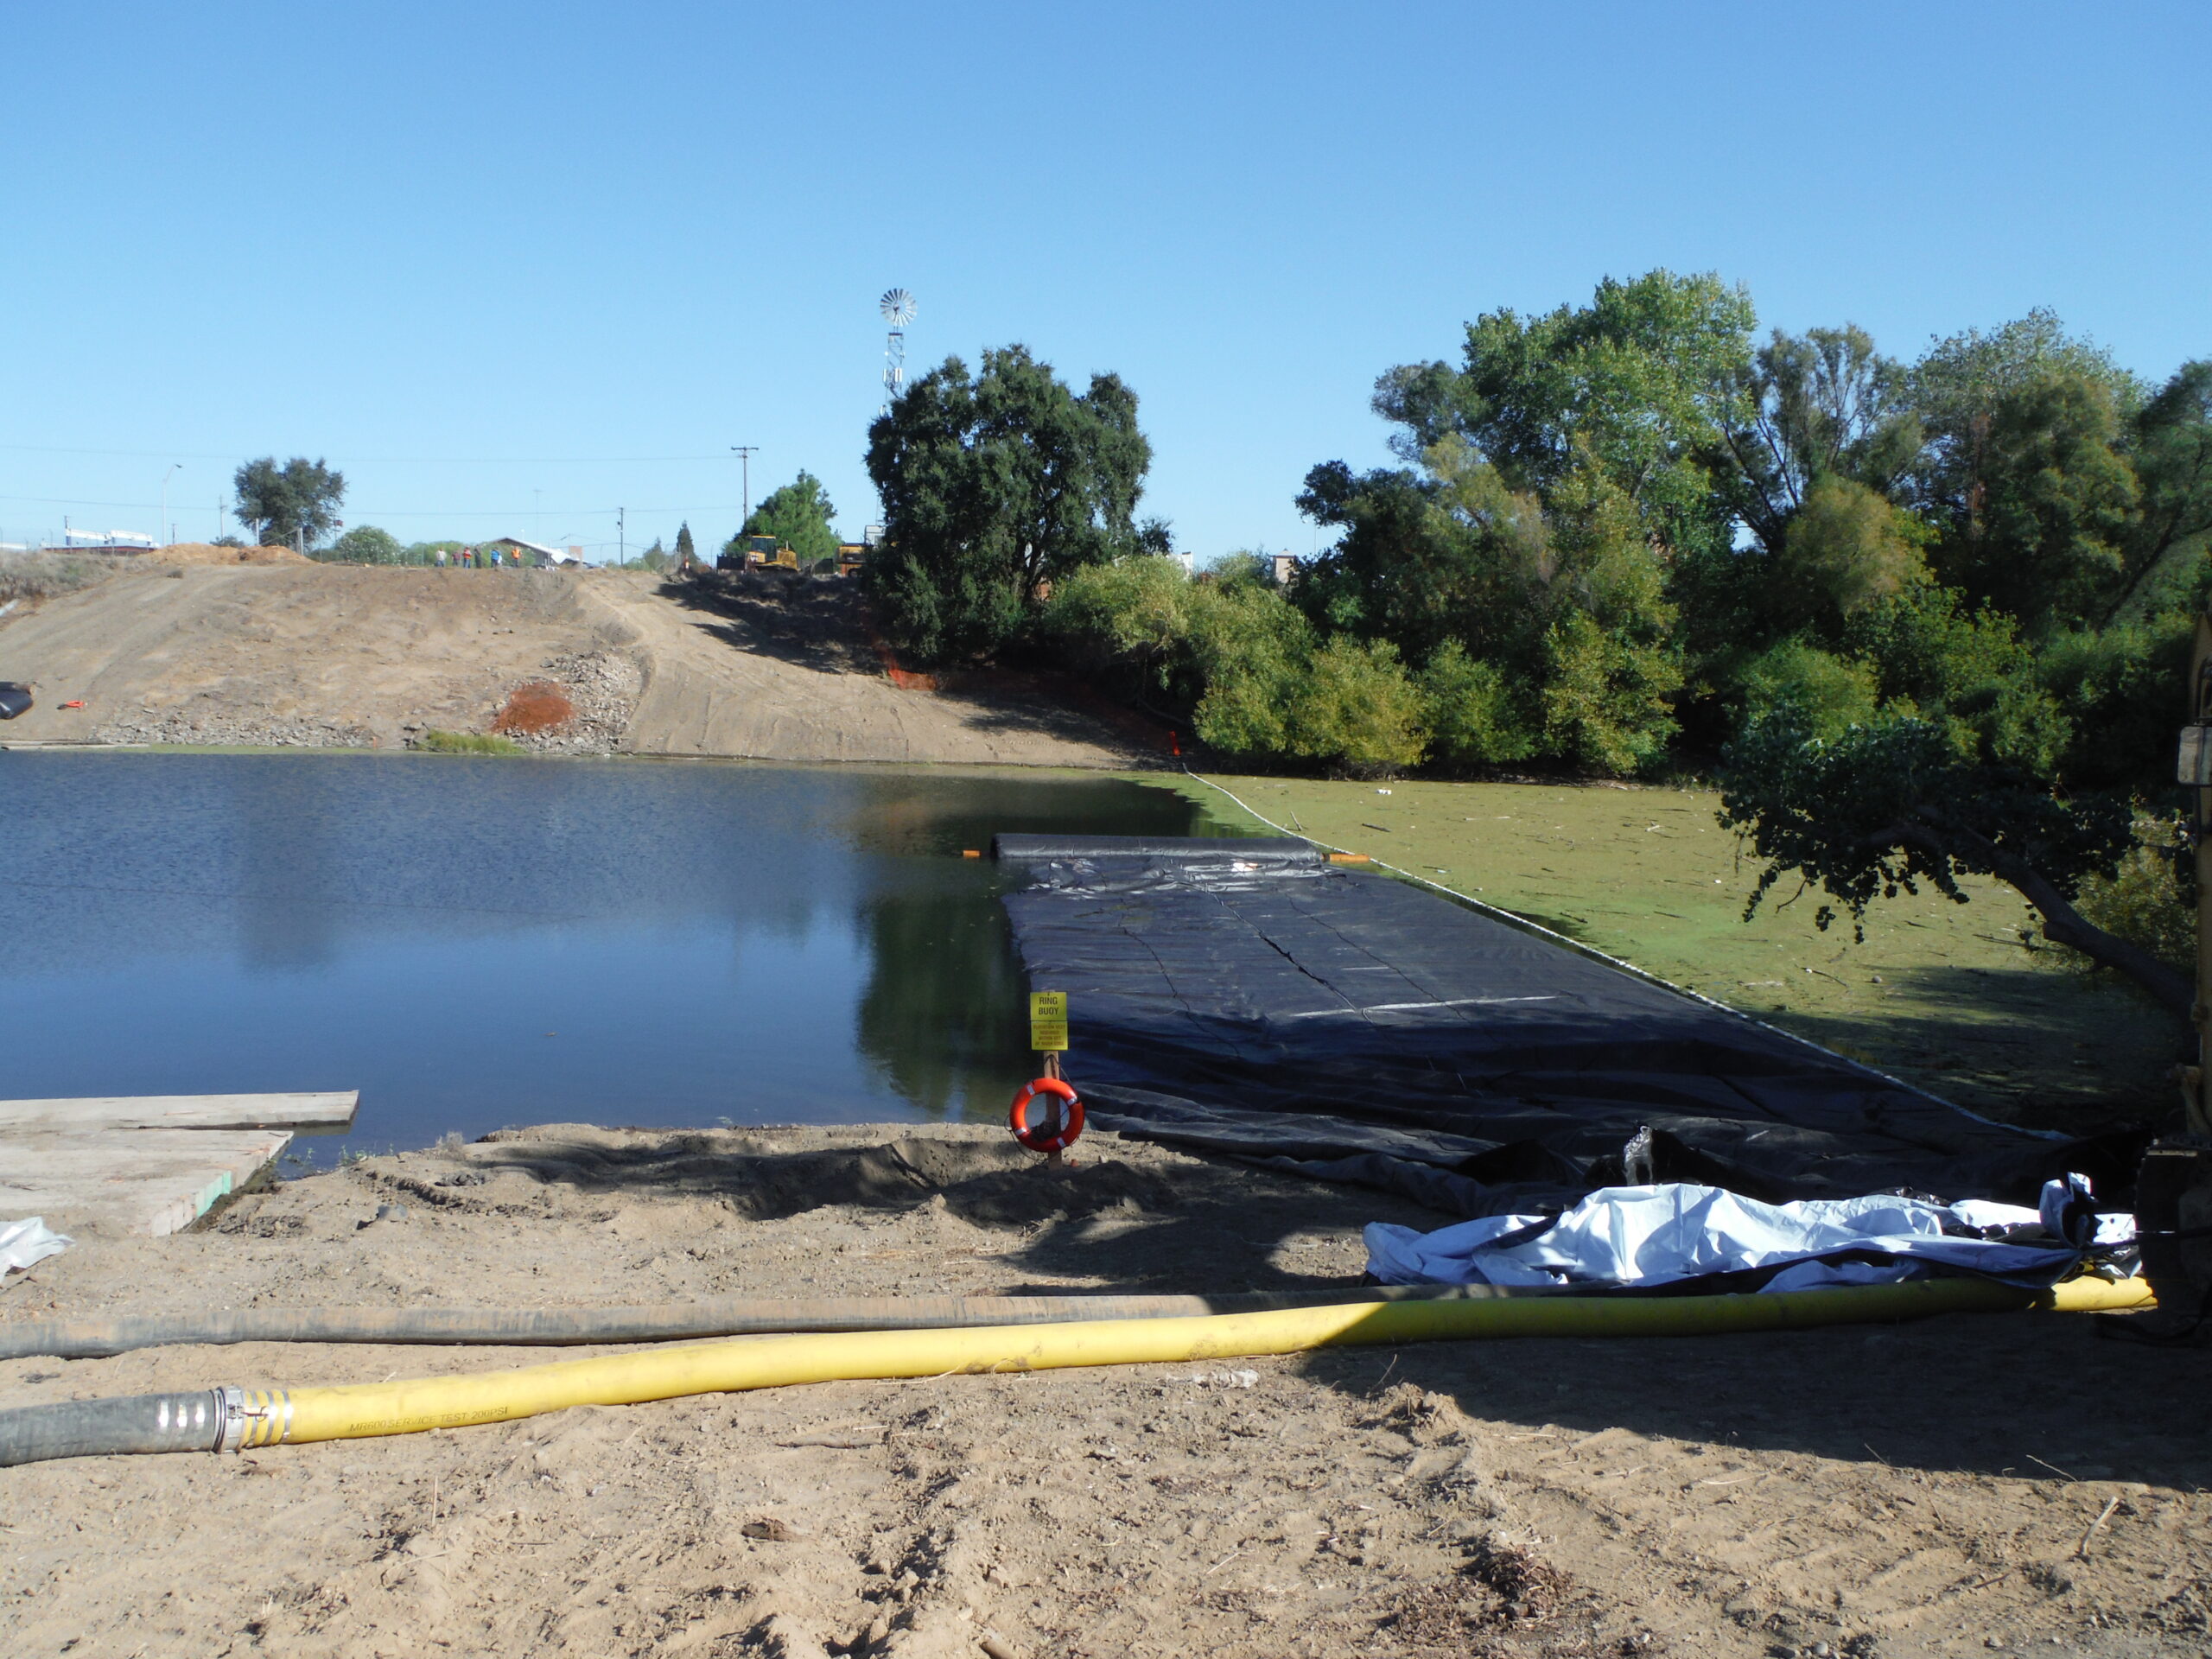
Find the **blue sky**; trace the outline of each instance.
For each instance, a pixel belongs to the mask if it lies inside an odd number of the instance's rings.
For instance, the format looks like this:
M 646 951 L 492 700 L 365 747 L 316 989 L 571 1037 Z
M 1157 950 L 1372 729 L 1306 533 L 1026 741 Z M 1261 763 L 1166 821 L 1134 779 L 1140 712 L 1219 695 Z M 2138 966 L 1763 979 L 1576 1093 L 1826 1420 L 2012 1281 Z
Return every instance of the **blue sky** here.
M 611 550 L 621 505 L 632 549 L 688 519 L 704 543 L 735 529 L 741 483 L 729 445 L 753 443 L 753 497 L 806 467 L 825 480 L 849 535 L 874 512 L 861 456 L 883 359 L 876 296 L 897 283 L 918 297 L 909 367 L 1021 340 L 1075 381 L 1111 368 L 1136 388 L 1156 456 L 1147 500 L 1203 558 L 1245 545 L 1312 549 L 1291 500 L 1316 461 L 1382 462 L 1385 432 L 1365 407 L 1374 377 L 1395 362 L 1454 355 L 1467 318 L 1584 299 L 1599 279 L 1664 265 L 1745 282 L 1766 327 L 1858 321 L 1894 354 L 2046 304 L 2148 376 L 2212 351 L 2212 6 L 2158 3 L 1053 5 L 40 5 L 0 3 L 0 539 L 74 525 L 155 530 L 164 472 L 179 535 L 204 539 L 239 458 L 324 455 L 350 479 L 346 518 L 415 537 L 517 534 Z

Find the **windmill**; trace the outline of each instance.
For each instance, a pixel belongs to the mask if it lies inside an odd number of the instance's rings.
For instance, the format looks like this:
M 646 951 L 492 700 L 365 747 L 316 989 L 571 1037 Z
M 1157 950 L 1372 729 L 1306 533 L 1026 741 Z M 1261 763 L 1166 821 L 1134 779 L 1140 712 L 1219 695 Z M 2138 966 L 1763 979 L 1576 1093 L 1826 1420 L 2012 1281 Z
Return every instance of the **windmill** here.
M 890 327 L 887 344 L 883 380 L 885 397 L 881 412 L 887 415 L 893 403 L 904 391 L 905 327 L 916 315 L 916 302 L 908 289 L 894 287 L 883 294 L 879 302 L 880 312 Z

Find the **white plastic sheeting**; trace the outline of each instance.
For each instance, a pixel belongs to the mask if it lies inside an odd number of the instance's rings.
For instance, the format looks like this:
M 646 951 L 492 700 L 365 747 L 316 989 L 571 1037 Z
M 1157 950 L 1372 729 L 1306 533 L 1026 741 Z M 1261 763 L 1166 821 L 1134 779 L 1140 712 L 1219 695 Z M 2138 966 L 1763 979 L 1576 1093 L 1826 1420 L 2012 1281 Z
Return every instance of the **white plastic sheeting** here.
M 2039 1211 L 1973 1199 L 1948 1205 L 1888 1195 L 1767 1205 L 1719 1188 L 1682 1183 L 1600 1188 L 1547 1224 L 1544 1215 L 1486 1217 L 1425 1234 L 1385 1223 L 1365 1228 L 1369 1274 L 1383 1284 L 1484 1283 L 1504 1286 L 1585 1285 L 1656 1286 L 1713 1274 L 1782 1267 L 1761 1288 L 1779 1291 L 1921 1278 L 1934 1270 L 1966 1271 L 2030 1286 L 2051 1283 L 2081 1261 L 2085 1245 L 2122 1245 L 2134 1236 L 2132 1215 L 2095 1215 L 2083 1177 L 2047 1183 Z
M 45 1227 L 42 1217 L 34 1217 L 21 1221 L 0 1223 L 0 1279 L 10 1272 L 29 1268 L 33 1264 L 70 1248 L 73 1241 Z

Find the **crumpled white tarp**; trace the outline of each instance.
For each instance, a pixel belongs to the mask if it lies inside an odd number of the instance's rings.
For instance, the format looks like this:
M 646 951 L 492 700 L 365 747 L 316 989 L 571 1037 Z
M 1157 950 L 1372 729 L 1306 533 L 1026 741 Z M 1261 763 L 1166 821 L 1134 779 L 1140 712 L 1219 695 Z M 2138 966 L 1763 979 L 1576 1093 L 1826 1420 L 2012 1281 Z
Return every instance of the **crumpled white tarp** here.
M 1365 1228 L 1369 1274 L 1382 1284 L 1484 1283 L 1504 1286 L 1657 1285 L 1713 1274 L 1788 1264 L 1761 1288 L 1771 1292 L 1924 1277 L 1933 1268 L 1967 1271 L 2024 1285 L 2048 1285 L 2075 1267 L 2086 1244 L 2122 1244 L 2134 1236 L 2133 1215 L 2095 1215 L 2084 1177 L 2047 1183 L 2039 1211 L 1972 1199 L 1948 1205 L 1888 1195 L 1769 1205 L 1718 1188 L 1683 1183 L 1605 1188 L 1590 1194 L 1544 1228 L 1541 1214 L 1481 1217 L 1426 1234 L 1385 1223 Z M 1814 1258 L 1846 1250 L 1881 1253 L 1894 1262 L 1827 1262 Z
M 70 1248 L 73 1241 L 45 1227 L 42 1217 L 34 1217 L 21 1221 L 0 1223 L 0 1280 L 8 1273 L 26 1268 L 36 1262 Z

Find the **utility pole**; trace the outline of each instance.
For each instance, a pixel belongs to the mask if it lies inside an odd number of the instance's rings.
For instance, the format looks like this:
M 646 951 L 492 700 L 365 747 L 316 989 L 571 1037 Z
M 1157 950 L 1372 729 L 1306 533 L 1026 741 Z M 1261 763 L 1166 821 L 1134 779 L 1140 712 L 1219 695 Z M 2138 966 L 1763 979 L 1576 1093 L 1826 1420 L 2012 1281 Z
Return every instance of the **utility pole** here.
M 618 526 L 618 569 L 626 565 L 626 508 L 617 507 Z
M 176 471 L 181 468 L 181 463 L 175 463 L 165 474 L 162 486 L 162 534 L 166 539 L 164 544 L 174 538 L 170 535 L 168 524 L 166 501 L 169 480 Z
M 744 535 L 744 524 L 749 518 L 749 459 L 751 454 L 757 452 L 758 446 L 731 446 L 732 451 L 741 456 L 743 471 L 743 502 L 739 535 Z

